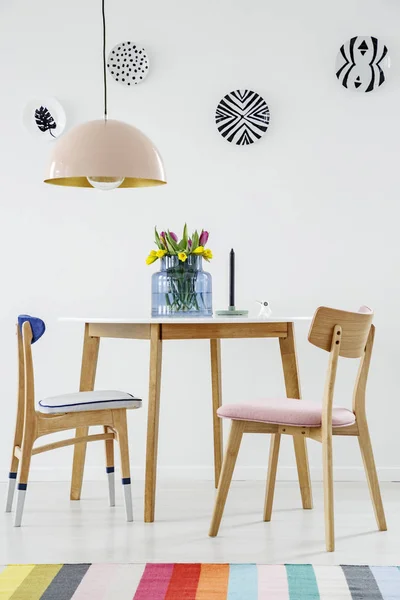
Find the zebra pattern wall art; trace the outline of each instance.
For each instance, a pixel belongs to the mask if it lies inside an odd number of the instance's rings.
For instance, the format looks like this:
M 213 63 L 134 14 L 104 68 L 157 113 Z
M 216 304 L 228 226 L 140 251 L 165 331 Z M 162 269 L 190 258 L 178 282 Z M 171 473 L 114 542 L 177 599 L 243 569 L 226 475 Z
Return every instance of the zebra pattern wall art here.
M 367 36 L 359 36 L 352 38 L 341 47 L 336 60 L 336 75 L 341 84 L 348 89 L 354 90 L 360 92 L 370 92 L 376 89 L 385 82 L 385 69 L 390 67 L 390 60 L 387 47 L 375 37 Z
M 255 92 L 250 90 L 237 90 L 229 93 L 221 100 L 217 107 L 215 115 L 215 119 L 217 127 L 221 135 L 229 142 L 238 145 L 249 145 L 260 139 L 267 129 L 270 121 L 270 112 L 268 106 L 263 98 Z

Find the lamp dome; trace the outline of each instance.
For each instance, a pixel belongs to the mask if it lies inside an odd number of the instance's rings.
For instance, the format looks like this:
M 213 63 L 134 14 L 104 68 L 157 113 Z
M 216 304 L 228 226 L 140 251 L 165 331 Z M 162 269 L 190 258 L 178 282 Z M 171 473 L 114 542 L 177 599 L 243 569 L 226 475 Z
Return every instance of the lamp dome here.
M 62 186 L 83 187 L 94 188 L 90 181 L 122 181 L 118 188 L 148 187 L 166 184 L 166 178 L 163 163 L 158 151 L 149 138 L 138 129 L 131 125 L 117 120 L 94 120 L 74 127 L 66 134 L 57 140 L 50 161 L 44 183 Z

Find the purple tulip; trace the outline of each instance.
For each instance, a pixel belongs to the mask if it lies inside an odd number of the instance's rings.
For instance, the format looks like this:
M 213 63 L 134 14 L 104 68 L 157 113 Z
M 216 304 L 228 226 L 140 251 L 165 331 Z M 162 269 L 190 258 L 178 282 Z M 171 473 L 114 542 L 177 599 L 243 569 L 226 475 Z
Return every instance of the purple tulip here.
M 203 230 L 200 236 L 199 241 L 199 245 L 201 246 L 205 246 L 208 240 L 209 236 L 209 232 Z
M 192 241 L 189 237 L 188 242 L 188 247 L 191 248 L 192 246 Z
M 170 237 L 176 242 L 178 242 L 178 236 L 173 232 L 169 232 Z M 160 238 L 163 238 L 165 241 L 166 234 L 163 230 L 160 234 Z

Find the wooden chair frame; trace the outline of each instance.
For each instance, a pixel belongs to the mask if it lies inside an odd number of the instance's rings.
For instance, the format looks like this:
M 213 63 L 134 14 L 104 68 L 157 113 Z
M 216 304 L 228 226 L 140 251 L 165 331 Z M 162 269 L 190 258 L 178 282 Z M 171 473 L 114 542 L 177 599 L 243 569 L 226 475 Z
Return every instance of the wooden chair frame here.
M 35 409 L 34 374 L 31 345 L 32 341 L 32 330 L 29 321 L 24 321 L 21 332 L 17 324 L 18 354 L 18 382 L 17 413 L 9 479 L 9 486 L 6 507 L 6 512 L 11 512 L 17 476 L 19 469 L 18 498 L 15 525 L 21 526 L 22 515 L 32 456 L 38 454 L 66 446 L 83 444 L 94 441 L 105 440 L 106 452 L 106 469 L 109 480 L 109 498 L 111 507 L 115 505 L 114 470 L 114 440 L 118 441 L 120 446 L 122 481 L 124 485 L 127 518 L 128 522 L 133 520 L 132 509 L 130 469 L 126 408 L 84 411 L 58 414 L 43 414 Z M 77 429 L 90 426 L 104 426 L 104 433 L 74 437 L 42 445 L 34 448 L 35 441 L 43 436 L 71 429 Z
M 306 427 L 268 424 L 257 422 L 233 420 L 222 469 L 209 535 L 213 537 L 217 536 L 241 442 L 244 433 L 257 433 L 272 434 L 264 510 L 264 521 L 270 521 L 272 511 L 279 451 L 280 434 L 310 438 L 322 444 L 323 457 L 324 507 L 325 517 L 325 538 L 327 551 L 333 551 L 335 547 L 334 530 L 334 503 L 332 441 L 333 436 L 357 436 L 360 448 L 376 519 L 379 530 L 386 531 L 387 527 L 369 432 L 365 407 L 365 394 L 374 340 L 375 328 L 372 322 L 372 314 L 364 315 L 359 330 L 348 330 L 347 319 L 352 324 L 351 316 L 359 313 L 348 313 L 322 307 L 316 313 L 310 329 L 309 341 L 319 347 L 330 351 L 323 398 L 321 427 Z M 342 427 L 332 427 L 332 409 L 338 361 L 339 356 L 361 358 L 353 395 L 353 402 L 352 406 L 356 419 L 353 425 Z

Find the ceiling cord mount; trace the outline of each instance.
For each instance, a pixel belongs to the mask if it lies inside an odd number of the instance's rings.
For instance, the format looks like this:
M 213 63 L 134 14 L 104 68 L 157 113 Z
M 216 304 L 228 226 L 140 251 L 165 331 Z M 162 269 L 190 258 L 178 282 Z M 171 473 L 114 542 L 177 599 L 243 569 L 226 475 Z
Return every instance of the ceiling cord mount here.
M 107 81 L 106 48 L 106 27 L 105 4 L 105 0 L 102 0 L 102 10 L 103 32 L 103 78 L 104 100 L 104 118 L 106 122 L 108 117 L 107 96 Z

